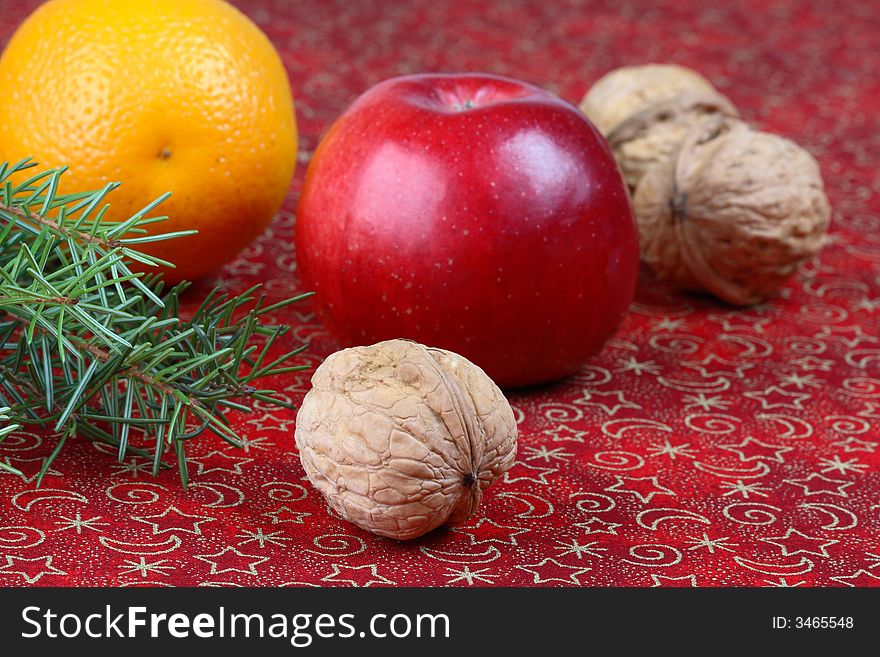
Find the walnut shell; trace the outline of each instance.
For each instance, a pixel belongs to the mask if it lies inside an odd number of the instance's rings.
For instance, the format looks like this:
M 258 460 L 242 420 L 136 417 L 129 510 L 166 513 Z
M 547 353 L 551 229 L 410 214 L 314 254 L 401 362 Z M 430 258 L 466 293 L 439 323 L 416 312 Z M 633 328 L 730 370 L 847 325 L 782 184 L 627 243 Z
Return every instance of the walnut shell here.
M 715 92 L 713 85 L 696 71 L 678 65 L 654 64 L 624 67 L 609 72 L 593 84 L 581 101 L 579 107 L 604 135 L 608 135 L 625 120 L 656 103 L 672 99 L 684 92 Z
M 630 190 L 634 190 L 646 170 L 656 162 L 668 158 L 678 147 L 687 132 L 709 117 L 718 114 L 736 118 L 739 112 L 729 100 L 716 91 L 699 91 L 686 91 L 673 98 L 653 104 L 626 119 L 608 134 L 608 141 Z
M 760 302 L 779 287 L 806 260 L 822 249 L 830 218 L 830 208 L 817 162 L 808 152 L 788 139 L 757 131 L 739 121 L 719 116 L 700 124 L 686 135 L 677 153 L 651 166 L 638 185 L 634 200 L 642 258 L 663 278 L 687 289 L 708 291 L 731 304 L 744 305 Z
M 512 409 L 498 387 L 480 368 L 457 354 L 404 340 L 390 340 L 369 346 L 346 349 L 330 355 L 312 376 L 312 387 L 298 412 L 295 437 L 304 469 L 313 485 L 324 494 L 332 508 L 346 519 L 375 534 L 398 539 L 413 539 L 443 524 L 468 519 L 481 502 L 482 492 L 511 466 L 516 456 L 517 430 Z

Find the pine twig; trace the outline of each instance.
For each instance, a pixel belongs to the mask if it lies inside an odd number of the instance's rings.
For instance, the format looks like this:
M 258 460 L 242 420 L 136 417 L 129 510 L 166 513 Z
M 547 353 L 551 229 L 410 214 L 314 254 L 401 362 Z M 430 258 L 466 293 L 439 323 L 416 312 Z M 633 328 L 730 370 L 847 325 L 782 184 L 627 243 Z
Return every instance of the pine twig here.
M 55 431 L 61 437 L 38 476 L 37 486 L 68 439 L 76 435 L 115 446 L 120 462 L 130 453 L 152 459 L 154 475 L 165 465 L 161 457 L 171 449 L 185 487 L 187 483 L 186 443 L 207 431 L 239 447 L 242 441 L 229 422 L 228 411 L 250 411 L 241 400 L 252 399 L 290 408 L 273 390 L 256 387 L 257 381 L 306 367 L 287 364 L 306 347 L 298 346 L 270 359 L 269 352 L 288 331 L 288 326 L 265 324 L 266 317 L 309 295 L 302 295 L 268 305 L 258 286 L 232 297 L 214 289 L 187 322 L 179 317 L 180 296 L 187 283 L 166 291 L 160 278 L 132 272 L 128 263 L 133 260 L 150 266 L 170 264 L 135 250 L 131 246 L 184 236 L 194 231 L 154 234 L 145 227 L 164 218 L 147 216 L 164 196 L 123 222 L 106 222 L 104 198 L 116 185 L 87 193 L 61 195 L 56 192 L 65 169 L 45 171 L 27 178 L 25 172 L 35 165 L 27 159 L 14 165 L 0 164 L 0 401 L 13 421 Z M 131 428 L 152 432 L 153 445 L 146 449 L 130 445 Z

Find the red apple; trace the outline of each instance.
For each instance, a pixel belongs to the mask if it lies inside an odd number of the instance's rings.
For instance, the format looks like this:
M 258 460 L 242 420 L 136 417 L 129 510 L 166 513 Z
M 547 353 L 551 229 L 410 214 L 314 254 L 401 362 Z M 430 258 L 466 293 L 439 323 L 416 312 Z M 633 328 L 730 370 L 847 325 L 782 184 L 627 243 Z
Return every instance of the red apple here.
M 579 110 L 545 90 L 512 79 L 481 74 L 420 74 L 386 80 L 367 91 L 330 127 L 311 159 L 298 205 L 296 227 L 297 262 L 304 286 L 316 292 L 315 305 L 321 319 L 343 345 L 367 344 L 399 337 L 455 351 L 479 365 L 502 386 L 520 386 L 553 380 L 572 373 L 614 333 L 631 303 L 638 269 L 637 234 L 627 191 L 605 140 Z

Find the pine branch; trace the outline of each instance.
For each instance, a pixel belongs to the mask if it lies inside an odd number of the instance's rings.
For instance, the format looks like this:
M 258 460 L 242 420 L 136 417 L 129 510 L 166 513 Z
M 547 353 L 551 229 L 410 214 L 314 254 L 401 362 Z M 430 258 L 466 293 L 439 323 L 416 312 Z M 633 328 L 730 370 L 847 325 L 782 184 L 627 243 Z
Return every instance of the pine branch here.
M 139 252 L 130 246 L 187 235 L 193 231 L 159 234 L 147 233 L 145 227 L 164 218 L 148 216 L 162 197 L 124 222 L 105 222 L 105 198 L 115 185 L 90 193 L 57 195 L 62 169 L 46 171 L 14 184 L 34 164 L 27 160 L 14 165 L 0 165 L 0 400 L 13 421 L 54 431 L 61 437 L 37 478 L 37 486 L 69 437 L 77 435 L 115 446 L 120 462 L 129 454 L 151 457 L 154 475 L 159 473 L 165 453 L 172 450 L 184 487 L 187 483 L 186 442 L 207 431 L 240 448 L 241 439 L 230 425 L 227 412 L 251 410 L 242 400 L 251 399 L 290 408 L 271 391 L 254 385 L 261 379 L 306 368 L 288 364 L 305 346 L 286 351 L 270 360 L 269 353 L 289 328 L 264 324 L 265 316 L 309 296 L 302 295 L 269 305 L 257 286 L 233 298 L 214 289 L 188 321 L 179 317 L 180 296 L 187 283 L 166 291 L 160 278 L 130 271 L 131 260 L 151 266 L 170 264 Z M 148 449 L 132 446 L 131 429 L 149 432 L 154 440 Z

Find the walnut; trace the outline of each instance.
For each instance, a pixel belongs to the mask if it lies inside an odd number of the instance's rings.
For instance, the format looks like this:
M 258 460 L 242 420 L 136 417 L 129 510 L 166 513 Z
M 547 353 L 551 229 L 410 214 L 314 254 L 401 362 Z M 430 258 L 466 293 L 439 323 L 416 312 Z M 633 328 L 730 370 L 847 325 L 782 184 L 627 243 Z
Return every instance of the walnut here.
M 831 213 L 817 162 L 807 151 L 785 138 L 755 130 L 740 121 L 718 116 L 690 130 L 676 154 L 651 166 L 639 183 L 633 200 L 640 234 L 641 256 L 660 276 L 686 289 L 708 291 L 731 304 L 744 305 L 760 302 L 779 287 L 799 265 L 822 249 Z
M 649 64 L 644 66 L 622 67 L 604 76 L 592 86 L 581 102 L 580 107 L 607 138 L 630 190 L 634 190 L 645 170 L 653 163 L 665 158 L 675 150 L 686 132 L 708 116 L 722 114 L 733 117 L 739 116 L 736 107 L 696 71 L 670 64 Z
M 390 340 L 370 346 L 345 349 L 329 356 L 313 375 L 312 386 L 298 413 L 295 436 L 304 468 L 312 484 L 324 494 L 332 508 L 346 519 L 371 532 L 396 539 L 414 539 L 449 521 L 456 522 L 469 518 L 481 502 L 482 492 L 510 467 L 516 456 L 517 430 L 512 409 L 498 387 L 480 368 L 455 353 L 403 340 Z
M 622 67 L 608 73 L 594 83 L 582 100 L 579 107 L 606 136 L 627 119 L 656 103 L 673 99 L 685 92 L 715 92 L 713 85 L 696 71 L 673 64 L 648 64 L 639 66 Z
M 688 130 L 694 127 L 711 116 L 720 114 L 735 118 L 739 114 L 732 103 L 723 96 L 713 91 L 685 92 L 674 98 L 656 103 L 625 120 L 609 133 L 608 140 L 628 187 L 633 191 L 646 170 L 654 163 L 667 158 L 677 149 Z

